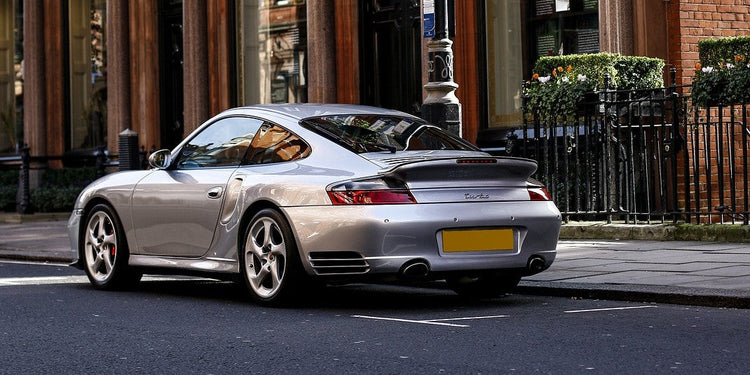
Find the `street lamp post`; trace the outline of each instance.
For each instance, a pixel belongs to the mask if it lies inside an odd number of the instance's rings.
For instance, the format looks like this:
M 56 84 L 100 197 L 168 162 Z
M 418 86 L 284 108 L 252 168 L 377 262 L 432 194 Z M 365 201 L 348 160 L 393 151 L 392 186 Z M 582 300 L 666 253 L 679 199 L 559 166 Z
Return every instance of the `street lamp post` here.
M 426 9 L 429 3 L 434 4 L 435 30 L 434 35 L 428 42 L 428 63 L 429 81 L 424 87 L 427 93 L 421 109 L 422 118 L 431 123 L 449 131 L 456 135 L 461 136 L 461 106 L 454 92 L 458 87 L 453 78 L 453 59 L 452 42 L 449 37 L 448 22 L 448 0 L 426 0 L 425 5 Z

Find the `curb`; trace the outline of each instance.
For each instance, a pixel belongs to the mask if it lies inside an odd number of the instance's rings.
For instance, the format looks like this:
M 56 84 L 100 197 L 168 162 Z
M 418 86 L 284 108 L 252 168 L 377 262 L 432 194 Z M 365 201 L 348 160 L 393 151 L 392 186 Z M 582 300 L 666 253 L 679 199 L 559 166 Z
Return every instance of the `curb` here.
M 72 263 L 72 259 L 69 255 L 56 252 L 32 253 L 16 250 L 4 249 L 0 248 L 0 259 L 7 260 L 25 262 L 50 263 L 69 265 Z
M 721 242 L 742 243 L 750 243 L 750 225 L 730 224 L 629 224 L 615 223 L 611 224 L 600 222 L 577 222 L 573 223 L 564 223 L 561 228 L 559 239 L 591 240 L 595 239 L 604 240 L 633 240 L 678 241 Z
M 522 281 L 514 292 L 520 294 L 565 297 L 577 299 L 598 300 L 596 299 L 651 303 L 657 303 L 725 308 L 750 309 L 750 293 L 732 293 L 732 291 L 701 288 L 687 288 L 649 285 L 594 284 Z

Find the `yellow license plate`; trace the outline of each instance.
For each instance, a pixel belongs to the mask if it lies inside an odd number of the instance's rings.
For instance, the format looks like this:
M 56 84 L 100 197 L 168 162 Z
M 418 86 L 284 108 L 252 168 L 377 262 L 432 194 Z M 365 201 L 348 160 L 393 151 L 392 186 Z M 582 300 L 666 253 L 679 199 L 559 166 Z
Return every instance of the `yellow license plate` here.
M 513 229 L 479 229 L 477 230 L 446 230 L 442 231 L 443 251 L 447 253 L 456 252 L 487 251 L 509 251 L 515 249 L 515 242 Z

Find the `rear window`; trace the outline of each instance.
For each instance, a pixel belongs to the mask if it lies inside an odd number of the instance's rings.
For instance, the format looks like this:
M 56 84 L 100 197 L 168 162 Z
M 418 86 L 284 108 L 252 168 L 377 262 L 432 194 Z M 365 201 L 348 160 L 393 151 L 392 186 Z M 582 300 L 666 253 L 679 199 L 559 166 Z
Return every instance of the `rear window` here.
M 371 115 L 363 115 L 340 115 L 311 118 L 302 121 L 302 126 L 356 153 L 384 151 L 450 150 L 478 150 L 475 146 L 437 127 L 418 119 L 393 116 Z

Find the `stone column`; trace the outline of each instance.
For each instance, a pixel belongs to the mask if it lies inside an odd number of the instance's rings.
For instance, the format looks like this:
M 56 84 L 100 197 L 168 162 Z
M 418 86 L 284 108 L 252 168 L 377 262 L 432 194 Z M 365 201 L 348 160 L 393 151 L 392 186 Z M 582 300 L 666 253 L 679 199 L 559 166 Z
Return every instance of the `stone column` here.
M 207 3 L 206 22 L 208 77 L 208 84 L 209 116 L 212 116 L 232 107 L 235 103 L 234 99 L 236 87 L 236 73 L 235 46 L 234 42 L 236 30 L 231 24 L 230 20 L 236 9 L 229 0 L 212 0 Z M 200 121 L 209 119 L 205 118 Z
M 184 134 L 187 135 L 195 129 L 209 117 L 209 101 L 208 62 L 207 33 L 207 4 L 205 0 L 185 0 L 183 7 L 183 40 L 184 87 Z
M 160 77 L 159 73 L 158 6 L 157 1 L 147 0 L 128 0 L 130 25 L 129 26 L 130 38 L 133 42 L 130 47 L 131 116 L 132 124 L 132 129 L 138 133 L 142 145 L 148 149 L 161 147 L 160 122 L 160 108 L 159 87 Z
M 30 146 L 30 156 L 46 156 L 46 97 L 44 27 L 44 3 L 36 0 L 24 0 L 23 8 L 24 36 L 24 59 L 23 64 L 24 76 L 24 142 Z
M 318 1 L 307 2 L 307 10 L 308 34 L 307 43 L 308 85 L 308 102 L 333 103 L 337 102 L 336 87 L 336 70 L 335 5 L 333 0 L 322 0 Z
M 599 0 L 600 47 L 603 52 L 619 53 L 623 55 L 633 55 L 634 49 L 633 26 L 633 0 Z
M 66 150 L 66 134 L 69 130 L 69 115 L 65 109 L 66 98 L 71 95 L 69 89 L 65 86 L 65 79 L 55 79 L 62 74 L 61 66 L 65 65 L 67 55 L 65 51 L 66 47 L 64 42 L 65 38 L 62 31 L 66 22 L 64 8 L 65 4 L 58 1 L 45 1 L 44 6 L 44 27 L 45 31 L 44 40 L 44 53 L 45 77 L 51 77 L 45 80 L 44 98 L 45 96 L 44 128 L 46 147 L 45 155 L 54 156 L 62 156 Z M 53 168 L 63 168 L 62 160 L 49 160 L 46 165 Z
M 118 151 L 118 134 L 126 129 L 132 128 L 132 124 L 130 108 L 130 61 L 129 24 L 130 20 L 127 0 L 107 0 L 106 4 L 107 20 L 106 18 L 107 69 L 107 146 L 110 153 Z

